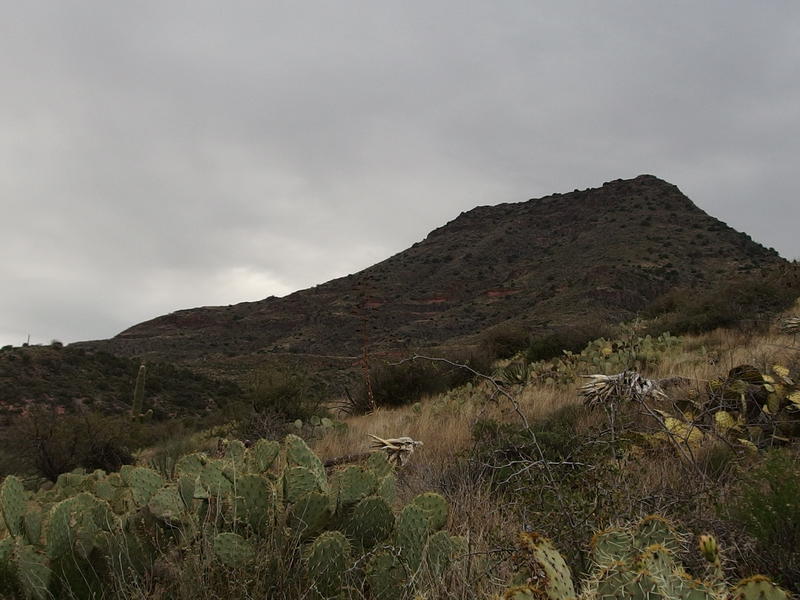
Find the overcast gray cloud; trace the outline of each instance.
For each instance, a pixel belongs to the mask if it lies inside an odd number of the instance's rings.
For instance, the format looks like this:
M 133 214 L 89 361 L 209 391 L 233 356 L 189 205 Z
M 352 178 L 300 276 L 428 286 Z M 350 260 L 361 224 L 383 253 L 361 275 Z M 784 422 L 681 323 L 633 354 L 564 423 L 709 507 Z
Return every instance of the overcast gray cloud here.
M 166 2 L 60 1 L 0 2 L 0 241 L 0 343 L 49 342 L 107 337 L 136 322 L 180 308 L 252 300 L 286 293 L 364 268 L 412 244 L 432 229 L 477 205 L 516 201 L 650 172 L 675 183 L 702 208 L 790 258 L 800 257 L 800 206 L 793 186 L 800 148 L 800 5 L 793 0 L 765 2 L 515 1 Z

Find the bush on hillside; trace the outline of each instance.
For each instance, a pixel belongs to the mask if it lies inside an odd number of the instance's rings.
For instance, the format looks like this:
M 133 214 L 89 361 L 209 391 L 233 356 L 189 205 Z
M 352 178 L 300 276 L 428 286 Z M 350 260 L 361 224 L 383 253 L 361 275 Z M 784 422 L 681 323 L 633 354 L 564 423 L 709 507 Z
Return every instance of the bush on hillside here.
M 568 327 L 559 327 L 544 336 L 532 338 L 525 352 L 525 357 L 529 363 L 549 359 L 562 355 L 563 351 L 580 352 L 590 341 L 600 338 L 610 338 L 617 334 L 614 328 L 604 322 L 587 320 Z
M 85 411 L 75 414 L 62 414 L 58 411 L 44 407 L 34 407 L 27 413 L 13 418 L 0 439 L 0 455 L 12 456 L 14 460 L 3 460 L 3 469 L 9 473 L 33 475 L 53 480 L 60 474 L 78 468 L 89 470 L 100 469 L 109 471 L 134 462 L 134 453 L 138 450 L 168 440 L 180 439 L 207 422 L 198 420 L 134 421 L 127 415 L 108 415 L 93 411 Z
M 240 415 L 248 418 L 252 416 L 265 415 L 272 417 L 282 417 L 284 421 L 305 420 L 321 412 L 322 393 L 316 387 L 310 377 L 301 373 L 276 371 L 267 374 L 259 379 L 252 388 L 247 397 L 247 402 L 252 414 Z
M 518 324 L 504 324 L 491 328 L 481 335 L 480 346 L 482 352 L 495 359 L 504 359 L 512 357 L 518 352 L 525 349 L 528 345 L 530 341 L 530 335 L 528 329 Z
M 768 573 L 795 591 L 800 591 L 800 461 L 787 450 L 774 450 L 768 453 L 765 461 L 740 479 L 734 492 L 734 498 L 730 505 L 730 516 L 737 526 L 743 529 L 757 541 L 758 552 L 752 558 L 760 560 L 751 567 Z
M 47 479 L 54 480 L 62 473 L 81 467 L 91 470 L 95 469 L 114 470 L 133 461 L 132 452 L 135 434 L 130 418 L 115 416 L 105 416 L 93 413 L 66 415 L 44 408 L 36 408 L 26 415 L 17 417 L 5 431 L 4 446 L 13 451 L 17 459 L 13 467 L 16 472 L 25 472 L 38 475 Z
M 775 315 L 789 308 L 800 295 L 800 267 L 794 264 L 781 270 L 763 271 L 759 276 L 749 275 L 721 282 L 706 292 L 683 289 L 675 290 L 659 298 L 651 304 L 645 312 L 645 316 L 654 319 L 649 333 L 669 331 L 675 334 L 700 333 L 723 327 L 753 328 L 773 320 Z
M 451 363 L 420 358 L 397 364 L 381 364 L 370 369 L 370 386 L 376 407 L 396 407 L 415 403 L 424 397 L 442 393 L 466 384 L 475 378 L 474 372 L 456 365 L 466 365 L 476 372 L 483 374 L 490 372 L 492 359 L 481 350 L 463 356 L 454 355 L 446 359 Z M 343 409 L 352 414 L 364 414 L 370 412 L 372 408 L 366 383 L 362 383 L 353 394 L 348 391 L 348 398 Z

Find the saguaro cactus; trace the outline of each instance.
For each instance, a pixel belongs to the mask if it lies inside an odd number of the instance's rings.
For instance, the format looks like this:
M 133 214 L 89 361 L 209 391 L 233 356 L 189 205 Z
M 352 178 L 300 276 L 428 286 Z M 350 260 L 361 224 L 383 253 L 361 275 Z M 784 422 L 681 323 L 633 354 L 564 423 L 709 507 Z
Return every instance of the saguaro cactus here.
M 142 419 L 152 416 L 152 410 L 148 410 L 147 413 L 142 413 L 144 397 L 144 393 L 146 374 L 146 365 L 141 363 L 137 376 L 134 392 L 131 414 L 132 418 L 137 419 Z

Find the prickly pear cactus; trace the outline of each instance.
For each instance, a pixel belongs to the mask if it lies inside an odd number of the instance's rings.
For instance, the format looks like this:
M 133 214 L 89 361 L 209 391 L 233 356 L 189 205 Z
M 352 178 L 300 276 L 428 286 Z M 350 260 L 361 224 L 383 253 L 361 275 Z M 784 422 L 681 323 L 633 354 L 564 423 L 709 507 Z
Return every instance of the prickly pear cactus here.
M 292 434 L 288 434 L 285 439 L 286 455 L 288 465 L 304 467 L 310 471 L 315 477 L 320 487 L 324 488 L 326 484 L 327 480 L 324 467 L 321 461 L 307 445 L 303 439 L 296 435 Z
M 442 577 L 449 567 L 457 554 L 465 550 L 465 541 L 461 538 L 452 536 L 445 531 L 438 531 L 428 538 L 425 550 L 425 562 L 431 574 L 435 577 Z
M 519 585 L 511 587 L 505 591 L 500 600 L 543 600 L 547 596 L 543 596 L 543 592 L 537 587 L 526 585 Z
M 225 451 L 225 457 L 230 463 L 234 465 L 237 471 L 244 471 L 244 464 L 246 453 L 246 449 L 243 442 L 239 440 L 228 440 Z
M 596 592 L 596 600 L 670 600 L 662 592 L 655 578 L 648 573 L 634 571 L 623 565 L 611 565 L 600 574 Z
M 190 510 L 193 508 L 196 485 L 196 478 L 189 476 L 182 476 L 178 478 L 178 492 L 186 510 Z
M 146 506 L 150 499 L 163 485 L 164 481 L 160 474 L 152 469 L 141 467 L 123 467 L 120 472 L 122 478 L 126 485 L 130 488 L 133 495 L 134 502 L 140 507 Z
M 397 479 L 394 473 L 390 472 L 382 477 L 379 481 L 376 490 L 376 494 L 384 499 L 388 503 L 392 503 L 396 500 Z
M 634 556 L 635 550 L 633 536 L 630 532 L 624 529 L 615 527 L 606 529 L 596 533 L 592 540 L 592 559 L 596 565 L 602 568 L 618 562 L 623 562 L 628 560 Z
M 252 457 L 256 471 L 262 473 L 268 470 L 274 463 L 280 452 L 280 445 L 278 442 L 261 439 L 256 442 L 249 451 L 249 455 Z
M 640 551 L 652 545 L 660 545 L 672 552 L 679 552 L 681 545 L 680 538 L 672 524 L 664 518 L 657 515 L 650 515 L 641 519 L 636 528 L 634 535 L 634 545 Z
M 219 558 L 222 563 L 229 567 L 236 568 L 245 566 L 255 558 L 255 551 L 252 544 L 239 535 L 234 533 L 221 533 L 214 538 L 213 545 L 214 554 Z
M 360 501 L 354 508 L 345 524 L 344 531 L 348 536 L 365 548 L 371 547 L 388 538 L 394 529 L 395 519 L 390 507 L 383 498 L 376 496 L 370 496 Z
M 317 593 L 324 598 L 329 598 L 337 596 L 341 589 L 345 571 L 350 565 L 350 545 L 343 533 L 336 531 L 327 531 L 316 538 L 311 547 L 307 562 L 307 571 L 310 578 L 314 583 L 314 588 Z
M 421 562 L 426 541 L 431 530 L 429 517 L 425 510 L 414 504 L 408 504 L 401 512 L 397 519 L 396 528 L 396 540 L 401 552 L 401 559 L 411 573 L 415 573 L 419 568 Z
M 26 496 L 24 488 L 20 480 L 15 475 L 9 475 L 5 479 L 0 487 L 0 511 L 6 527 L 11 534 L 16 537 L 23 535 L 23 520 L 26 508 Z
M 412 500 L 411 504 L 418 507 L 424 511 L 429 521 L 429 526 L 432 531 L 438 530 L 444 527 L 447 523 L 448 511 L 448 506 L 446 501 L 441 495 L 431 492 L 427 492 L 417 496 Z
M 377 600 L 400 600 L 404 597 L 408 582 L 405 568 L 396 555 L 385 550 L 372 555 L 367 564 L 365 574 L 370 593 L 370 598 Z
M 233 490 L 233 485 L 230 479 L 226 475 L 224 471 L 224 465 L 218 461 L 210 461 L 202 466 L 199 476 L 199 482 L 210 498 L 219 498 L 229 496 Z
M 355 504 L 363 498 L 374 493 L 378 485 L 377 479 L 374 473 L 359 466 L 348 466 L 341 470 L 336 472 L 332 478 L 331 482 L 337 501 L 337 511 L 343 511 Z
M 593 556 L 596 568 L 586 581 L 580 597 L 587 600 L 789 600 L 788 594 L 763 576 L 755 576 L 742 581 L 728 593 L 720 579 L 705 582 L 691 577 L 675 559 L 675 554 L 670 546 L 679 547 L 680 538 L 671 524 L 660 517 L 650 516 L 628 529 L 608 529 L 595 535 L 593 541 Z M 575 597 L 575 590 L 569 577 L 569 570 L 556 550 L 542 536 L 521 533 L 522 558 L 516 557 L 518 571 L 512 581 L 512 586 L 502 595 L 502 600 L 562 600 Z M 719 550 L 710 535 L 701 536 L 701 550 L 709 561 L 719 560 Z M 647 542 L 656 542 L 642 548 Z
M 175 462 L 174 475 L 166 480 L 155 470 L 144 467 L 125 466 L 117 473 L 77 471 L 61 475 L 55 485 L 32 495 L 24 491 L 18 478 L 8 476 L 0 487 L 0 596 L 23 597 L 96 597 L 108 588 L 111 573 L 146 573 L 159 553 L 178 543 L 208 547 L 220 563 L 233 568 L 245 568 L 254 561 L 259 538 L 268 538 L 289 553 L 300 544 L 308 575 L 316 583 L 312 593 L 322 597 L 338 597 L 351 592 L 364 593 L 363 583 L 351 578 L 365 577 L 372 599 L 394 599 L 415 591 L 418 572 L 444 577 L 455 555 L 464 551 L 463 541 L 441 530 L 448 518 L 448 504 L 437 494 L 421 494 L 396 517 L 390 506 L 395 498 L 396 477 L 384 454 L 375 454 L 361 466 L 342 467 L 329 482 L 321 461 L 298 436 L 287 436 L 285 445 L 261 440 L 248 450 L 238 443 L 229 443 L 226 456 L 214 459 L 202 454 L 187 455 Z
M 789 595 L 783 590 L 771 582 L 767 577 L 757 575 L 740 581 L 733 589 L 731 595 L 731 600 L 789 600 Z
M 187 514 L 185 505 L 177 486 L 173 485 L 168 485 L 155 492 L 148 502 L 148 507 L 150 511 L 155 517 L 168 522 L 175 522 L 185 518 Z
M 71 548 L 72 533 L 70 527 L 71 514 L 75 503 L 74 498 L 69 498 L 58 503 L 52 507 L 50 512 L 47 533 L 47 550 L 48 556 L 52 559 L 57 559 L 67 554 Z
M 14 561 L 17 580 L 26 598 L 41 599 L 51 598 L 48 590 L 52 573 L 46 556 L 30 545 L 19 543 L 15 551 Z
M 575 591 L 570 570 L 563 558 L 548 539 L 533 533 L 521 533 L 519 541 L 520 551 L 515 557 L 518 569 L 513 583 L 535 586 L 539 590 L 543 599 L 556 600 L 575 597 Z
M 365 464 L 367 468 L 371 471 L 380 479 L 393 472 L 394 469 L 387 456 L 384 452 L 373 452 L 368 458 Z
M 290 507 L 287 519 L 287 525 L 302 538 L 307 538 L 315 535 L 324 529 L 330 520 L 332 513 L 330 499 L 324 494 L 320 492 L 309 492 Z
M 42 534 L 42 530 L 44 518 L 44 511 L 41 506 L 34 502 L 30 502 L 26 508 L 26 512 L 23 518 L 23 524 L 24 538 L 28 543 L 36 546 L 40 545 Z
M 276 507 L 276 502 L 274 490 L 272 484 L 262 476 L 253 474 L 247 474 L 239 478 L 236 485 L 236 508 L 238 516 L 251 526 L 254 531 L 262 533 L 272 526 L 275 517 Z
M 182 457 L 176 462 L 175 471 L 177 476 L 185 476 L 195 480 L 201 473 L 207 461 L 206 457 L 201 454 L 193 453 Z
M 15 539 L 11 537 L 0 538 L 0 594 L 10 595 L 13 591 L 12 585 L 12 581 L 15 577 L 12 559 L 15 543 Z
M 308 467 L 296 466 L 288 468 L 284 471 L 283 480 L 284 498 L 286 502 L 291 503 L 297 502 L 301 498 L 309 493 L 320 490 L 319 480 Z

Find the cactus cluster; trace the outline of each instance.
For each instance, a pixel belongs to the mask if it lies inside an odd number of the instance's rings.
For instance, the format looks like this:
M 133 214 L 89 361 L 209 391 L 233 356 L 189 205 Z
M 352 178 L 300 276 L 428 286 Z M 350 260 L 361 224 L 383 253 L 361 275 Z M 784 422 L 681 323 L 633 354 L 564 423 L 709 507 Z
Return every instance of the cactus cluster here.
M 315 438 L 321 437 L 332 431 L 339 431 L 347 429 L 346 423 L 328 418 L 314 415 L 307 420 L 297 419 L 290 424 L 298 433 Z
M 656 364 L 664 357 L 680 346 L 681 342 L 680 338 L 665 333 L 656 337 L 632 335 L 613 340 L 602 338 L 591 341 L 581 352 L 576 353 L 566 350 L 557 358 L 529 363 L 522 358 L 516 358 L 500 369 L 494 375 L 499 379 L 510 384 L 524 384 L 530 382 L 542 384 L 569 384 L 590 373 L 598 373 L 608 375 L 629 370 L 641 371 Z
M 653 599 L 666 600 L 788 600 L 788 594 L 763 576 L 756 576 L 741 581 L 729 590 L 722 578 L 722 569 L 713 569 L 711 580 L 703 581 L 688 574 L 676 558 L 684 541 L 669 522 L 659 516 L 649 516 L 628 527 L 615 527 L 597 533 L 592 540 L 592 559 L 594 568 L 578 595 L 570 572 L 564 560 L 549 540 L 536 534 L 524 533 L 520 535 L 519 549 L 514 558 L 517 570 L 501 600 L 641 600 Z M 700 549 L 709 562 L 719 564 L 719 549 L 711 536 L 705 535 L 700 537 Z
M 704 393 L 692 395 L 675 402 L 681 413 L 668 414 L 662 413 L 666 430 L 690 445 L 699 445 L 708 437 L 713 440 L 723 436 L 730 443 L 740 445 L 751 449 L 783 443 L 800 435 L 800 387 L 788 368 L 777 364 L 763 371 L 751 365 L 740 365 L 733 368 L 726 375 L 710 381 Z M 655 438 L 663 438 L 665 434 L 659 434 Z
M 438 494 L 421 494 L 395 515 L 395 472 L 382 453 L 372 454 L 364 464 L 344 466 L 330 473 L 300 437 L 289 434 L 282 444 L 261 439 L 249 448 L 237 441 L 230 441 L 221 459 L 193 453 L 178 460 L 169 478 L 148 467 L 126 466 L 116 473 L 78 471 L 61 475 L 51 489 L 28 493 L 18 478 L 9 475 L 0 486 L 0 593 L 32 599 L 64 595 L 89 598 L 104 587 L 114 572 L 147 569 L 170 546 L 207 548 L 220 564 L 233 569 L 247 567 L 256 559 L 265 540 L 284 545 L 284 551 L 302 550 L 307 575 L 318 597 L 336 597 L 344 586 L 357 586 L 373 598 L 397 598 L 414 588 L 417 574 L 426 569 L 443 574 L 453 557 L 462 551 L 463 542 L 444 531 L 448 513 L 447 502 Z

